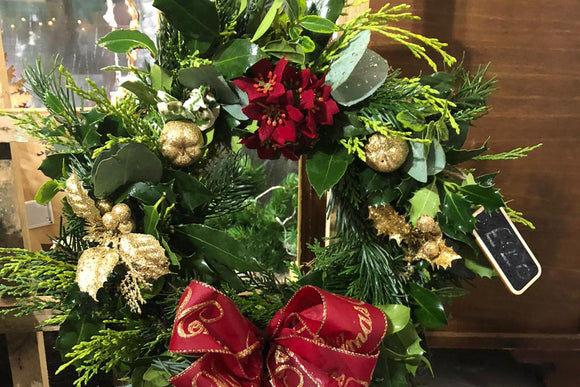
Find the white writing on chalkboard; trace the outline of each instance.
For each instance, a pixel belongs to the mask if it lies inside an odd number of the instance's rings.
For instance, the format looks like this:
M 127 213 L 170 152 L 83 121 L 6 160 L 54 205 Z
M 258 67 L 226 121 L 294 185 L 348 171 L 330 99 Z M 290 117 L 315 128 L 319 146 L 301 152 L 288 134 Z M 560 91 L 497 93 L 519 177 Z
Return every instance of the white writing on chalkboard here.
M 541 275 L 541 267 L 525 242 L 511 221 L 503 208 L 493 212 L 486 212 L 481 208 L 473 214 L 476 220 L 474 234 L 477 242 L 500 276 L 510 291 L 516 294 L 521 294 Z
M 511 229 L 504 227 L 500 227 L 484 234 L 490 246 L 499 248 L 502 250 L 499 255 L 503 264 L 507 267 L 512 268 L 515 264 L 514 270 L 516 275 L 522 280 L 526 280 L 532 271 L 530 267 L 523 261 L 526 258 L 520 254 L 517 249 L 517 245 L 511 237 L 514 233 Z

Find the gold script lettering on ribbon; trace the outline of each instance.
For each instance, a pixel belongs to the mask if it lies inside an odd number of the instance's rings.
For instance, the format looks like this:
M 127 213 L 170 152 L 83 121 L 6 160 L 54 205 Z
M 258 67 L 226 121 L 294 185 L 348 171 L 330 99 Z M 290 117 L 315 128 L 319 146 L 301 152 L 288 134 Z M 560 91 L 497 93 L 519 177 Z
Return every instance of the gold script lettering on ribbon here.
M 372 319 L 370 313 L 366 307 L 362 306 L 354 306 L 354 309 L 358 312 L 359 324 L 362 332 L 359 332 L 355 338 L 351 340 L 346 340 L 344 347 L 350 351 L 354 351 L 360 348 L 367 342 L 369 334 L 372 330 Z
M 206 332 L 204 324 L 209 324 L 217 322 L 223 318 L 224 314 L 222 306 L 216 300 L 210 300 L 182 310 L 178 317 L 177 334 L 183 338 L 189 338 Z M 194 320 L 186 324 L 183 318 L 188 315 L 198 312 L 198 320 Z M 217 310 L 217 315 L 204 316 L 204 313 L 208 314 L 209 313 L 215 314 Z

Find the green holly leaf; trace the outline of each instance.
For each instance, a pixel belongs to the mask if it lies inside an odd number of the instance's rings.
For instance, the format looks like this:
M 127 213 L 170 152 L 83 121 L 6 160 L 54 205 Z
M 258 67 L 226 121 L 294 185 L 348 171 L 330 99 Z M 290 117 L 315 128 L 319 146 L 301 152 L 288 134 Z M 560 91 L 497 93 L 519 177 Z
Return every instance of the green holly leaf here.
M 220 24 L 215 2 L 210 0 L 198 0 L 194 1 L 186 0 L 154 0 L 153 6 L 162 11 L 169 24 L 182 32 L 186 40 L 194 42 L 194 48 L 198 50 L 202 53 L 206 52 L 215 40 L 219 37 L 220 29 Z
M 70 158 L 75 155 L 68 153 L 58 153 L 49 155 L 44 159 L 38 169 L 46 176 L 52 179 L 59 179 L 63 178 L 68 175 L 68 169 L 67 165 Z
M 475 219 L 472 215 L 471 203 L 462 195 L 458 194 L 459 193 L 446 192 L 442 209 L 445 216 L 450 227 L 452 227 L 463 233 L 470 233 L 473 231 L 475 224 Z
M 133 50 L 139 48 L 144 48 L 150 51 L 150 52 L 154 58 L 157 54 L 157 50 L 153 41 L 145 34 L 136 30 L 117 30 L 111 32 L 97 41 L 98 45 L 113 52 L 120 53 L 128 53 Z
M 176 234 L 190 242 L 204 253 L 206 259 L 213 260 L 229 269 L 241 272 L 256 271 L 261 271 L 262 268 L 254 258 L 246 255 L 246 250 L 243 244 L 232 237 L 226 232 L 198 224 L 190 224 L 186 225 L 179 225 L 175 227 Z
M 175 193 L 178 195 L 178 201 L 185 210 L 192 212 L 197 208 L 208 203 L 216 196 L 194 177 L 182 171 L 173 171 L 170 175 L 174 180 Z
M 474 205 L 480 205 L 484 207 L 486 211 L 492 212 L 505 205 L 502 196 L 496 188 L 475 184 L 471 184 L 459 187 L 459 191 L 463 194 L 466 199 Z
M 409 201 L 411 205 L 411 209 L 409 214 L 411 223 L 415 225 L 419 217 L 426 214 L 434 219 L 439 211 L 440 201 L 438 191 L 434 181 L 433 183 L 416 191 L 413 197 Z
M 240 77 L 245 73 L 247 69 L 260 60 L 267 57 L 258 46 L 247 39 L 234 39 L 214 61 L 215 68 L 227 79 L 232 79 Z
M 154 236 L 155 238 L 159 238 L 159 234 L 157 229 L 161 216 L 158 209 L 160 202 L 159 202 L 154 205 L 143 206 L 144 216 L 144 233 Z
M 410 308 L 406 306 L 398 304 L 390 304 L 388 305 L 378 305 L 377 307 L 384 313 L 387 318 L 388 323 L 387 326 L 387 335 L 391 335 L 400 331 L 407 326 L 410 320 Z
M 468 258 L 464 258 L 463 260 L 466 268 L 483 278 L 492 278 L 498 275 L 497 274 L 496 271 L 490 266 L 488 262 L 479 262 L 476 260 Z
M 44 205 L 48 204 L 61 190 L 62 186 L 58 181 L 54 180 L 49 180 L 42 185 L 38 190 L 34 197 L 35 201 L 39 204 Z
M 137 182 L 129 187 L 124 193 L 120 195 L 116 202 L 119 203 L 123 201 L 128 197 L 132 197 L 147 205 L 153 205 L 158 202 L 161 197 L 165 197 L 171 203 L 176 203 L 176 198 L 173 189 L 173 183 L 164 183 L 154 184 L 146 182 Z
M 453 148 L 449 149 L 446 153 L 446 157 L 449 164 L 454 165 L 462 163 L 470 160 L 479 155 L 483 153 L 487 150 L 487 144 L 488 140 L 486 140 L 481 147 L 473 149 L 465 150 L 467 149 L 457 149 Z
M 447 320 L 443 306 L 441 301 L 435 293 L 412 282 L 409 282 L 409 293 L 419 308 L 414 310 L 419 322 L 425 327 L 435 329 L 445 327 L 447 324 Z
M 319 33 L 330 34 L 334 32 L 339 30 L 339 27 L 333 22 L 325 18 L 319 16 L 313 15 L 309 15 L 304 17 L 300 20 L 300 25 L 307 30 L 315 33 Z
M 346 171 L 348 167 L 353 160 L 353 155 L 348 154 L 347 150 L 342 146 L 334 150 L 320 150 L 314 153 L 306 162 L 306 169 L 309 181 L 314 188 L 320 198 L 324 192 L 332 187 L 339 181 Z
M 55 344 L 56 349 L 60 352 L 62 358 L 68 361 L 65 357 L 66 354 L 70 353 L 73 347 L 81 342 L 89 340 L 93 335 L 97 334 L 100 330 L 104 328 L 104 324 L 101 318 L 81 309 L 77 304 L 70 312 L 64 322 L 60 325 L 58 337 Z

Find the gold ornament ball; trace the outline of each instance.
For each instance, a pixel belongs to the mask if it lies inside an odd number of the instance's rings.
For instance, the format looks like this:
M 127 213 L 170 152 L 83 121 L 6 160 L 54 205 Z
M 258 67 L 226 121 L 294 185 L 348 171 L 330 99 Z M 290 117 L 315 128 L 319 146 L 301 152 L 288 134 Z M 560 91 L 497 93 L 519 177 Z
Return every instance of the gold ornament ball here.
M 203 149 L 204 141 L 202 133 L 198 126 L 192 122 L 180 121 L 169 121 L 164 126 L 159 138 L 160 149 L 163 156 L 171 161 L 173 165 L 180 167 L 188 166 L 199 160 L 203 155 Z
M 131 220 L 127 220 L 129 221 L 122 222 L 119 224 L 118 229 L 120 233 L 125 234 L 129 234 L 133 231 L 135 227 L 135 223 Z
M 113 214 L 112 212 L 107 212 L 109 213 L 105 213 L 102 217 L 102 222 L 105 228 L 108 230 L 112 231 L 116 230 L 119 225 L 120 221 L 118 217 Z
M 399 137 L 387 137 L 379 133 L 375 133 L 369 138 L 365 148 L 366 163 L 373 169 L 379 172 L 391 172 L 396 170 L 403 165 L 409 152 L 409 147 L 407 141 Z
M 106 213 L 111 211 L 113 207 L 111 203 L 107 200 L 99 200 L 97 203 L 97 207 L 102 215 L 103 215 Z
M 113 207 L 111 211 L 111 212 L 119 221 L 119 223 L 126 222 L 130 220 L 131 216 L 131 212 L 130 208 L 127 204 L 121 203 L 114 205 Z
M 424 233 L 432 233 L 435 228 L 436 224 L 435 220 L 431 217 L 427 215 L 423 215 L 418 218 L 418 219 L 416 224 L 419 231 L 423 232 Z
M 427 241 L 421 248 L 421 252 L 423 252 L 427 257 L 431 259 L 439 255 L 439 250 L 438 242 L 436 241 Z

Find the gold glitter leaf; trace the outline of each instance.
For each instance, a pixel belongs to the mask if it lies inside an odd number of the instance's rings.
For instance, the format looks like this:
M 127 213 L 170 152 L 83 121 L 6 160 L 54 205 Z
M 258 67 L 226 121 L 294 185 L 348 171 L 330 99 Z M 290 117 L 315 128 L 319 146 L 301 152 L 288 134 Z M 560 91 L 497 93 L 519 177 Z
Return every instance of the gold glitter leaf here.
M 369 219 L 373 221 L 375 227 L 378 235 L 388 235 L 390 239 L 394 239 L 400 245 L 403 240 L 411 233 L 411 227 L 407 223 L 404 216 L 398 214 L 394 208 L 389 205 L 375 207 L 369 205 Z
M 114 250 L 104 247 L 94 247 L 84 251 L 78 261 L 77 267 L 76 280 L 81 291 L 86 292 L 96 301 L 98 291 L 106 281 L 108 276 L 119 262 L 119 254 Z
M 119 237 L 119 241 L 118 250 L 123 261 L 131 274 L 141 282 L 149 282 L 155 280 L 164 275 L 169 273 L 169 262 L 165 255 L 165 251 L 156 238 L 150 235 L 142 234 L 126 234 Z
M 439 268 L 446 269 L 451 267 L 453 261 L 456 260 L 461 259 L 461 256 L 457 254 L 454 250 L 446 245 L 444 240 L 442 238 L 438 240 L 439 254 L 437 257 L 431 260 L 432 265 L 436 266 Z
M 75 173 L 72 173 L 66 182 L 66 186 L 65 191 L 67 200 L 76 215 L 86 220 L 89 224 L 93 226 L 101 224 L 101 214 L 94 201 L 88 194 L 88 191 L 82 186 L 82 182 L 78 178 Z

